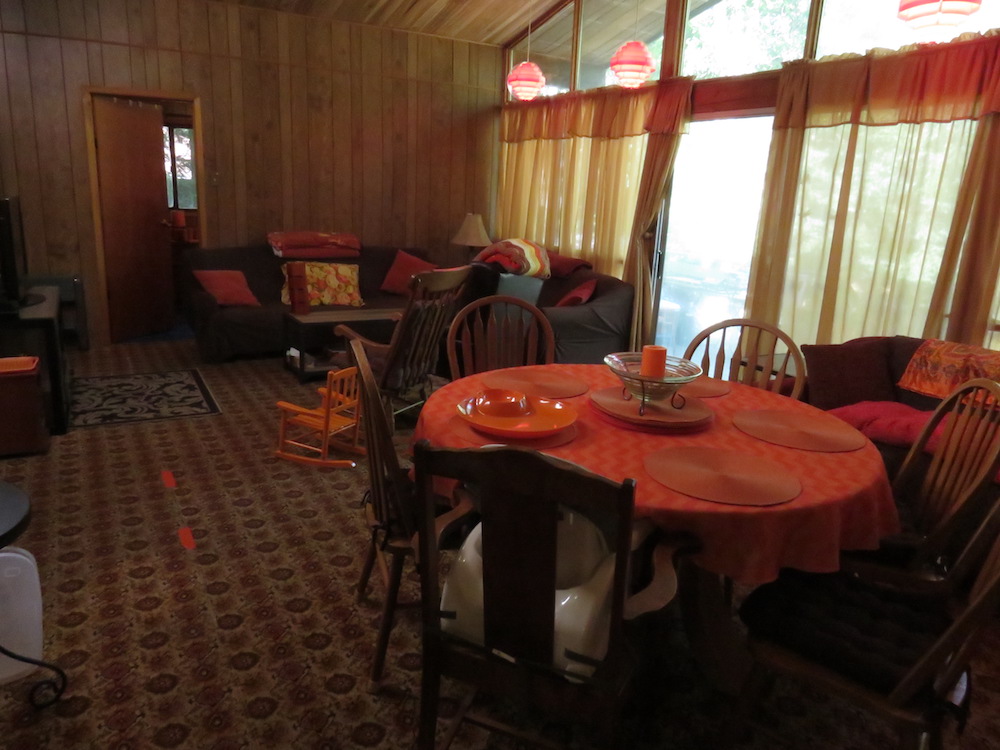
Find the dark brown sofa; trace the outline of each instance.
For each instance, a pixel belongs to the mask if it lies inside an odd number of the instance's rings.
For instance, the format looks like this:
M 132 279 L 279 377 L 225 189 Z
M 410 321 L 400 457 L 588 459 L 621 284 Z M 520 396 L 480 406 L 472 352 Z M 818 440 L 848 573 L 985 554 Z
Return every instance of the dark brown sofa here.
M 552 277 L 543 281 L 528 300 L 540 308 L 552 325 L 556 340 L 556 363 L 601 364 L 605 354 L 627 350 L 629 341 L 633 310 L 634 287 L 629 283 L 584 267 L 576 270 L 564 277 Z M 473 263 L 473 272 L 470 282 L 468 296 L 469 300 L 496 293 L 501 279 L 501 271 L 492 264 Z M 557 308 L 557 303 L 570 292 L 591 279 L 597 280 L 594 293 L 585 304 Z
M 276 257 L 268 244 L 214 249 L 192 248 L 185 253 L 181 284 L 181 305 L 195 332 L 199 353 L 206 362 L 221 362 L 242 356 L 269 356 L 283 352 L 284 316 L 291 308 L 280 301 L 280 294 L 284 279 L 281 266 L 291 259 Z M 405 305 L 405 297 L 380 291 L 380 287 L 396 256 L 397 248 L 365 246 L 359 259 L 316 258 L 310 260 L 359 264 L 359 286 L 365 309 L 402 309 Z M 201 285 L 193 275 L 192 270 L 238 270 L 243 272 L 251 289 L 261 306 L 221 306 Z M 362 327 L 366 335 L 385 336 L 391 333 L 392 322 L 388 321 L 366 322 Z M 310 308 L 315 311 L 353 308 L 334 306 L 319 306 Z M 410 254 L 427 257 L 422 250 L 406 249 Z

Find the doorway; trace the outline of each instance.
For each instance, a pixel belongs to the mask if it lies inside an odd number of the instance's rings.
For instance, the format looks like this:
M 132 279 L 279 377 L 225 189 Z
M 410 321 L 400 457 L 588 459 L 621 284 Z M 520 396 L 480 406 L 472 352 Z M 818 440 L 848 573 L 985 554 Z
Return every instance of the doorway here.
M 178 309 L 176 276 L 180 259 L 186 247 L 199 244 L 204 217 L 200 207 L 197 173 L 202 162 L 198 98 L 179 96 L 156 96 L 144 92 L 89 91 L 87 111 L 90 125 L 91 175 L 100 295 L 109 341 L 115 343 L 169 331 L 176 324 Z

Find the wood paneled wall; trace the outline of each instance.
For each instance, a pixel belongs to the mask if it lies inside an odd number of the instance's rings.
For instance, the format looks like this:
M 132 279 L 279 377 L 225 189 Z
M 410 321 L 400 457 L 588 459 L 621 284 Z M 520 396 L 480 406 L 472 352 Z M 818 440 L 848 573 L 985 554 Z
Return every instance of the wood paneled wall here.
M 426 247 L 442 263 L 465 258 L 448 243 L 467 211 L 483 213 L 489 227 L 495 195 L 498 115 L 501 102 L 501 50 L 495 47 L 206 0 L 0 0 L 0 191 L 20 195 L 32 273 L 98 273 L 83 104 L 87 87 L 119 88 L 198 97 L 201 106 L 205 173 L 200 175 L 205 246 L 231 246 L 263 241 L 267 231 L 286 227 L 356 232 L 365 244 Z M 107 321 L 91 320 L 99 334 Z M 88 277 L 88 292 L 97 288 Z

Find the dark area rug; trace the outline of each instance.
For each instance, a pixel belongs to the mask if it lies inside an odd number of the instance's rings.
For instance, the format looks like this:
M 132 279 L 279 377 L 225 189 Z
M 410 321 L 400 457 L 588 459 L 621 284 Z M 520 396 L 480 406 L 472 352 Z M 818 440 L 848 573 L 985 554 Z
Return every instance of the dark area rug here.
M 108 376 L 80 377 L 74 379 L 71 405 L 72 427 L 78 427 L 200 416 L 220 413 L 219 407 L 197 369 L 163 372 Z

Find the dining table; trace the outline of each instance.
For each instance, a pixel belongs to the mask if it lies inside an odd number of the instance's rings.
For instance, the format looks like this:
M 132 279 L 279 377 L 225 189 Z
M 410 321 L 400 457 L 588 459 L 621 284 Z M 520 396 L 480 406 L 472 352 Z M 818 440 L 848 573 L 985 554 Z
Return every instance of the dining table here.
M 752 587 L 775 579 L 783 567 L 819 573 L 837 571 L 842 549 L 876 549 L 880 538 L 899 531 L 899 521 L 884 463 L 876 447 L 855 428 L 804 402 L 768 390 L 702 376 L 682 387 L 671 402 L 649 403 L 643 416 L 616 374 L 605 364 L 550 364 L 483 372 L 455 380 L 434 391 L 421 409 L 412 441 L 426 440 L 436 447 L 471 448 L 500 443 L 534 448 L 616 481 L 635 479 L 635 519 L 669 531 L 693 534 L 700 546 L 678 569 L 681 610 L 689 643 L 709 682 L 723 692 L 737 694 L 752 663 L 732 611 L 732 582 Z M 477 396 L 499 392 L 526 393 L 526 401 L 556 415 L 555 434 L 486 430 L 475 415 Z
M 623 384 L 606 365 L 552 364 L 481 373 L 455 380 L 434 392 L 422 408 L 412 439 L 426 439 L 434 446 L 459 448 L 501 443 L 533 447 L 616 481 L 636 479 L 635 518 L 645 518 L 665 530 L 689 532 L 701 542 L 692 559 L 701 569 L 748 585 L 773 581 L 784 566 L 812 572 L 837 571 L 842 549 L 874 549 L 883 536 L 899 531 L 899 521 L 883 461 L 873 444 L 857 432 L 855 442 L 832 450 L 791 447 L 748 433 L 744 423 L 749 417 L 790 418 L 797 425 L 814 425 L 855 432 L 851 427 L 811 405 L 774 392 L 729 381 L 692 382 L 692 391 L 717 393 L 708 397 L 688 396 L 686 409 L 699 408 L 697 424 L 649 428 L 638 422 L 625 422 L 599 407 L 596 398 L 617 395 Z M 577 394 L 556 399 L 576 412 L 570 435 L 521 438 L 484 432 L 459 413 L 459 407 L 494 384 L 520 384 L 529 392 L 533 378 L 544 384 L 547 393 L 558 393 L 560 380 L 567 384 L 561 392 Z M 688 458 L 716 457 L 741 458 L 748 469 L 775 481 L 795 482 L 801 487 L 793 496 L 772 504 L 744 504 L 744 486 L 733 480 L 732 494 L 708 500 L 668 486 L 670 472 L 690 469 Z M 686 479 L 690 482 L 717 480 L 710 467 Z M 653 458 L 665 459 L 661 468 L 650 464 Z

